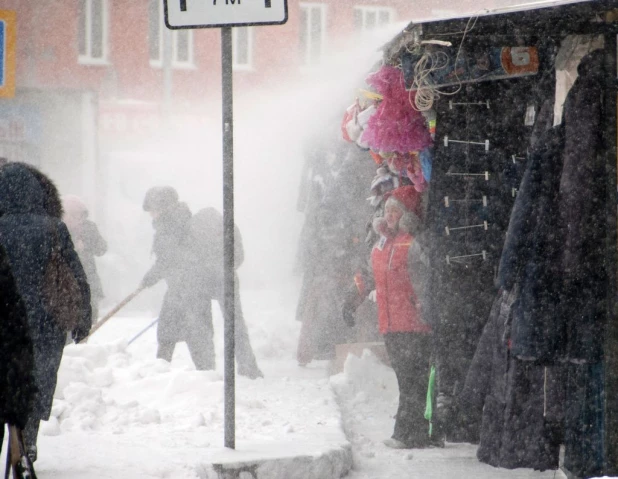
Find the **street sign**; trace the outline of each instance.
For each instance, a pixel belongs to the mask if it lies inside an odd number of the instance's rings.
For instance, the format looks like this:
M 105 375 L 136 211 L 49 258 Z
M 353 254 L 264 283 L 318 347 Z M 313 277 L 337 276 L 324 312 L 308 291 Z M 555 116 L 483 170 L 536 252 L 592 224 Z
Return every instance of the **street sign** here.
M 15 93 L 15 52 L 16 30 L 16 16 L 14 11 L 10 11 L 0 10 L 0 98 L 12 98 Z
M 171 29 L 222 27 L 246 26 L 255 25 L 274 25 L 286 23 L 288 17 L 287 0 L 164 0 L 166 26 Z

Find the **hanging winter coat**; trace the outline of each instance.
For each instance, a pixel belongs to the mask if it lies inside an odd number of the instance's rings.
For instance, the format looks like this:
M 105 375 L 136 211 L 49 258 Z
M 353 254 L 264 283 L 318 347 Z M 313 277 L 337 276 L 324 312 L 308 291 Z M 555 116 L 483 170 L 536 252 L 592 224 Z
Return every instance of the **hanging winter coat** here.
M 421 320 L 418 299 L 411 282 L 408 267 L 408 253 L 414 239 L 410 234 L 400 231 L 396 236 L 388 238 L 383 236 L 374 247 L 371 256 L 378 308 L 379 329 L 381 334 L 403 332 L 429 333 L 432 329 Z
M 469 421 L 476 422 L 482 414 L 480 443 L 477 453 L 478 460 L 493 466 L 511 469 L 518 468 L 531 468 L 540 470 L 557 469 L 560 441 L 564 383 L 560 366 L 544 367 L 529 361 L 522 361 L 514 357 L 509 350 L 509 321 L 514 293 L 501 292 L 494 302 L 491 312 L 468 372 L 465 385 L 458 399 L 461 414 Z
M 565 139 L 564 164 L 560 181 L 560 216 L 565 227 L 561 251 L 561 264 L 566 282 L 565 287 L 566 332 L 568 341 L 567 354 L 569 359 L 593 363 L 601 360 L 603 355 L 603 342 L 598 340 L 603 336 L 609 308 L 607 301 L 615 293 L 607 291 L 608 280 L 606 271 L 607 207 L 607 173 L 602 136 L 605 116 L 602 99 L 606 81 L 604 64 L 605 50 L 597 50 L 583 58 L 578 68 L 578 76 L 565 101 L 564 112 Z
M 55 319 L 47 313 L 42 298 L 45 266 L 51 258 L 53 240 L 60 242 L 60 252 L 76 279 L 83 297 L 80 323 L 74 332 L 74 336 L 83 338 L 91 328 L 90 292 L 86 277 L 65 225 L 56 217 L 49 215 L 45 207 L 51 200 L 45 196 L 50 194 L 50 190 L 43 188 L 37 178 L 23 164 L 11 163 L 0 168 L 0 243 L 6 250 L 19 291 L 26 305 L 29 328 L 34 349 L 35 369 L 35 381 L 38 389 L 31 418 L 47 420 L 51 411 L 58 370 L 67 333 L 60 328 Z M 51 193 L 57 192 L 54 187 Z
M 511 336 L 512 344 L 511 353 L 519 358 L 539 361 L 550 365 L 561 357 L 564 344 L 563 318 L 556 312 L 560 301 L 561 276 L 558 256 L 562 241 L 558 211 L 559 178 L 562 166 L 562 153 L 564 142 L 564 131 L 562 127 L 556 127 L 547 131 L 537 143 L 537 147 L 531 153 L 511 215 L 500 263 L 498 281 L 501 288 L 511 292 L 518 285 L 520 293 L 518 300 L 514 306 Z
M 596 50 L 584 57 L 578 67 L 578 76 L 565 101 L 564 112 L 565 136 L 564 164 L 560 181 L 560 215 L 564 225 L 564 234 L 560 260 L 564 273 L 564 296 L 561 315 L 565 320 L 566 358 L 570 361 L 569 370 L 564 466 L 576 477 L 602 476 L 605 471 L 604 451 L 605 397 L 604 345 L 605 329 L 614 299 L 615 291 L 610 291 L 606 267 L 614 267 L 606 260 L 608 231 L 607 212 L 607 162 L 616 160 L 607 156 L 608 149 L 602 140 L 607 116 L 614 115 L 614 111 L 606 111 L 604 97 L 609 79 L 613 82 L 614 70 L 605 66 L 606 50 Z

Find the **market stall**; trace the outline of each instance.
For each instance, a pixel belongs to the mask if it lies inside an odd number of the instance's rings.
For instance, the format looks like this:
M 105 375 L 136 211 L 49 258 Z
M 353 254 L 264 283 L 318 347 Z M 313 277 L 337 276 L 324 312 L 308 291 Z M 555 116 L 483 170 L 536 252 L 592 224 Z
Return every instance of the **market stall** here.
M 480 442 L 478 459 L 498 467 L 558 468 L 558 447 L 565 445 L 563 469 L 574 478 L 618 473 L 618 327 L 615 316 L 616 280 L 616 37 L 618 30 L 618 1 L 542 2 L 503 12 L 488 12 L 467 18 L 411 23 L 384 48 L 384 62 L 368 75 L 366 87 L 344 115 L 342 137 L 367 151 L 367 161 L 375 161 L 377 172 L 371 187 L 375 216 L 381 216 L 384 193 L 402 185 L 413 185 L 424 198 L 424 229 L 429 238 L 431 271 L 428 301 L 423 304 L 423 318 L 433 327 L 443 434 L 451 441 Z

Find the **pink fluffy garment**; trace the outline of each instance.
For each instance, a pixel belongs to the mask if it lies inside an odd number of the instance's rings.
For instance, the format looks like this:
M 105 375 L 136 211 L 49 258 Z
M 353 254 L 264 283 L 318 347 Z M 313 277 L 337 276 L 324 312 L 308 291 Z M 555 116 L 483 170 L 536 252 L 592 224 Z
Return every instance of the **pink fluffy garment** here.
M 370 118 L 362 136 L 362 142 L 368 145 L 372 150 L 377 151 L 406 153 L 412 151 L 419 151 L 432 144 L 432 140 L 423 116 L 421 112 L 415 110 L 410 103 L 414 101 L 414 92 L 411 93 L 405 90 L 402 71 L 392 66 L 385 65 L 367 78 L 367 83 L 383 96 L 376 112 Z

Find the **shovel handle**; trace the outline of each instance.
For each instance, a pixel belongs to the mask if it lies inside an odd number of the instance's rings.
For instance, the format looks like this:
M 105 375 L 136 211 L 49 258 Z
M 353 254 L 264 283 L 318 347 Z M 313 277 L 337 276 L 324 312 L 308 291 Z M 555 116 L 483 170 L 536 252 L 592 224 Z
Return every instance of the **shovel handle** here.
M 82 340 L 79 344 L 85 343 L 90 337 L 110 319 L 133 299 L 142 291 L 146 288 L 141 285 L 139 288 L 129 295 L 111 310 L 103 317 L 94 324 L 89 333 L 87 337 Z

